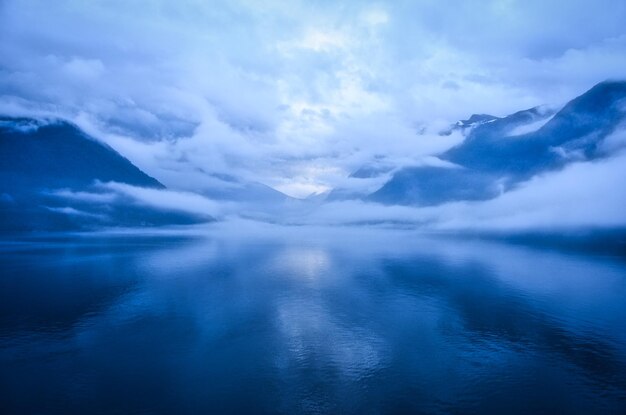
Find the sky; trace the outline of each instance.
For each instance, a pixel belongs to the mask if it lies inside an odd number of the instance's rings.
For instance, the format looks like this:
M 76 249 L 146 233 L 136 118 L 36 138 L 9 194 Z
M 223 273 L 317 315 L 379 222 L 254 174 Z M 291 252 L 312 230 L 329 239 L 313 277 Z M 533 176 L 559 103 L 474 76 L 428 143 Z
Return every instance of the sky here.
M 413 165 L 458 143 L 463 137 L 437 135 L 449 124 L 478 112 L 501 116 L 538 105 L 560 106 L 604 79 L 626 78 L 626 2 L 622 0 L 528 0 L 442 1 L 428 0 L 375 2 L 367 1 L 181 0 L 177 1 L 99 0 L 0 0 L 0 112 L 16 115 L 41 115 L 67 118 L 110 145 L 174 191 L 200 191 L 215 185 L 215 175 L 229 174 L 243 180 L 261 182 L 296 198 L 342 186 L 351 172 L 380 158 L 396 165 Z

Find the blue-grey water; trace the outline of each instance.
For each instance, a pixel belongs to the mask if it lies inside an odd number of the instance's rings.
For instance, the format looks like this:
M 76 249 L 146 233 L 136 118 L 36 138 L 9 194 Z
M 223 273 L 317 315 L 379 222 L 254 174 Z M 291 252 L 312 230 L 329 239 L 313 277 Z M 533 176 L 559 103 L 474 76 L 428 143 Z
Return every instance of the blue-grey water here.
M 261 228 L 234 234 L 222 230 L 201 235 L 90 235 L 3 241 L 0 246 L 0 414 L 184 414 L 188 413 L 383 414 L 421 413 L 446 414 L 626 414 L 626 261 L 616 256 L 456 238 L 428 237 L 405 231 L 269 229 Z

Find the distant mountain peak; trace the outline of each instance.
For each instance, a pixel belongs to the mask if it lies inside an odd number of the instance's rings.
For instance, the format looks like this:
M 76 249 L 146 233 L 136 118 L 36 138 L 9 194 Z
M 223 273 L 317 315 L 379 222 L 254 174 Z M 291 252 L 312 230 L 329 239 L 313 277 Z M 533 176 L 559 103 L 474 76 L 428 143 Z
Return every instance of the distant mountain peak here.
M 450 131 L 461 129 L 467 137 L 464 141 L 440 155 L 441 159 L 463 167 L 459 170 L 417 167 L 400 169 L 378 190 L 368 196 L 369 200 L 390 204 L 406 204 L 431 205 L 460 200 L 478 200 L 492 198 L 537 174 L 558 170 L 575 161 L 587 161 L 609 156 L 603 149 L 603 141 L 626 123 L 626 81 L 609 80 L 598 84 L 568 103 L 559 111 L 546 107 L 536 107 L 514 113 L 503 118 L 482 114 L 474 114 L 467 120 L 459 121 Z
M 460 127 L 467 127 L 474 126 L 487 123 L 492 122 L 500 118 L 498 117 L 487 114 L 472 114 L 468 120 L 462 120 L 458 121 L 456 125 Z
M 597 132 L 603 135 L 610 133 L 626 116 L 626 81 L 608 80 L 597 84 L 587 91 L 569 102 L 541 130 L 545 136 L 553 136 L 553 144 L 558 144 L 574 136 L 578 137 Z M 568 128 L 568 135 L 557 135 L 556 132 L 566 127 Z

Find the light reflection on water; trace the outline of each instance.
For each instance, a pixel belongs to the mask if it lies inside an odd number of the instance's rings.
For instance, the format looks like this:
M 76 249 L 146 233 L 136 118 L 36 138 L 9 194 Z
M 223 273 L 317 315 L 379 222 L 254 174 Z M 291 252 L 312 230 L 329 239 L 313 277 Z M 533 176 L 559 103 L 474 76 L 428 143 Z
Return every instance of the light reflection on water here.
M 69 237 L 63 240 L 4 245 L 0 252 L 0 413 L 277 413 L 626 413 L 626 266 L 622 259 L 551 251 L 494 243 L 427 237 L 404 232 L 335 230 L 320 233 L 301 230 L 289 233 L 226 236 L 213 233 L 202 238 L 163 237 Z

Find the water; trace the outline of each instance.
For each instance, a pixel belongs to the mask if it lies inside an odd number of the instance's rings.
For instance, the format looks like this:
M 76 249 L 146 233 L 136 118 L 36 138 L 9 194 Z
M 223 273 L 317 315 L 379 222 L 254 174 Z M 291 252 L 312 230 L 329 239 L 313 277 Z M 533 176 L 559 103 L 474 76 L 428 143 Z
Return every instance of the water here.
M 220 230 L 201 236 L 72 236 L 0 244 L 0 414 L 194 413 L 426 413 L 527 414 L 531 413 L 626 414 L 626 262 L 621 258 L 480 241 L 421 236 L 410 232 L 377 230 L 271 230 L 263 228 L 235 235 Z

